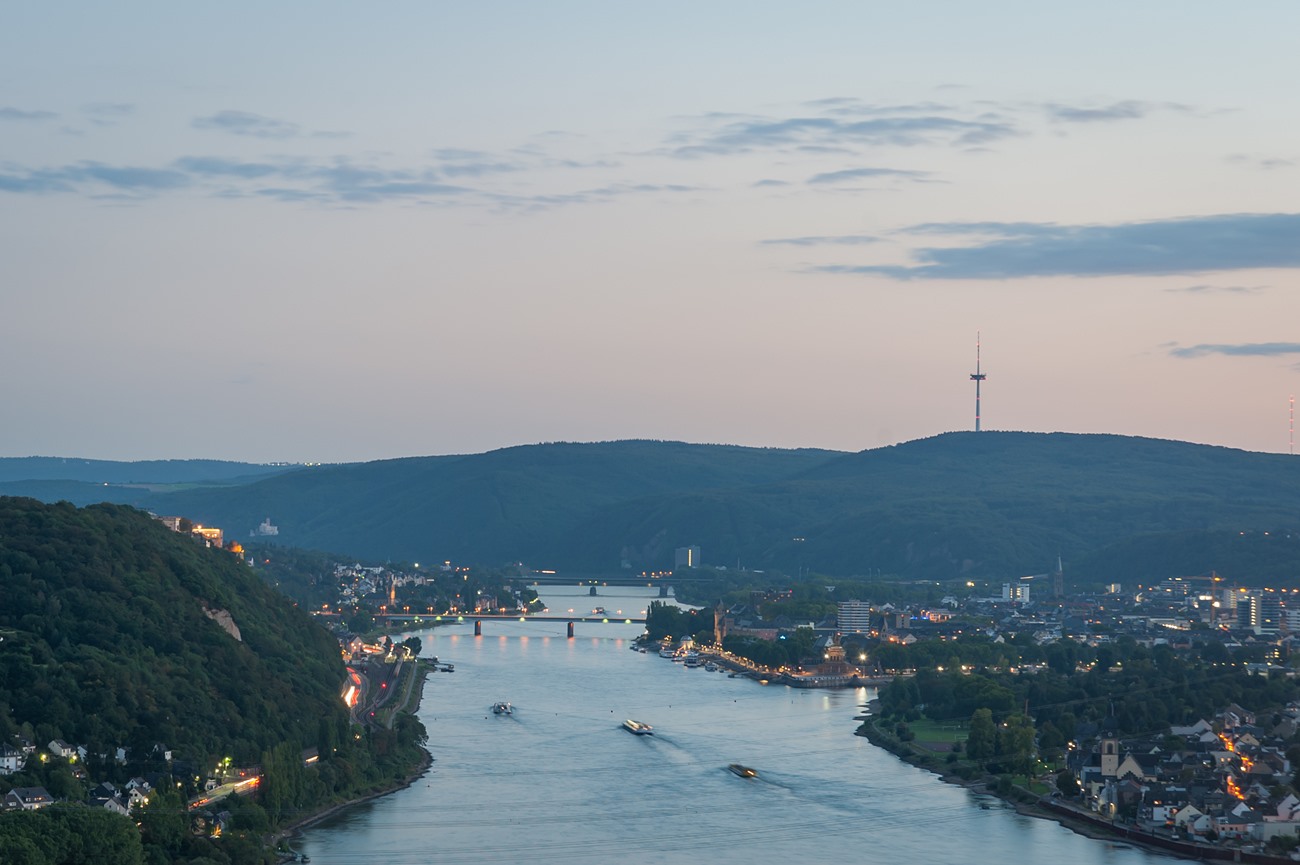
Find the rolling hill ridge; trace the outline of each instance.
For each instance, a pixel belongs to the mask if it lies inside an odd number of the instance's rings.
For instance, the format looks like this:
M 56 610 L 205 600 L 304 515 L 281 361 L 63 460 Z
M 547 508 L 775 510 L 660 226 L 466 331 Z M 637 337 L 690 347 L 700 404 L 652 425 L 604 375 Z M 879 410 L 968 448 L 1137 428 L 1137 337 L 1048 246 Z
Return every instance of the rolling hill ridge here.
M 277 542 L 383 560 L 502 564 L 515 561 L 585 573 L 668 568 L 678 546 L 699 545 L 707 564 L 833 575 L 891 574 L 913 579 L 1004 578 L 1047 571 L 1061 558 L 1071 579 L 1086 581 L 1132 580 L 1216 570 L 1236 579 L 1287 578 L 1300 574 L 1300 553 L 1289 544 L 1292 526 L 1300 534 L 1300 462 L 1284 455 L 1125 436 L 1069 433 L 957 432 L 856 453 L 640 441 L 540 444 L 467 455 L 422 457 L 307 468 L 249 482 L 143 495 L 135 504 L 221 526 L 237 541 L 268 516 L 281 529 Z

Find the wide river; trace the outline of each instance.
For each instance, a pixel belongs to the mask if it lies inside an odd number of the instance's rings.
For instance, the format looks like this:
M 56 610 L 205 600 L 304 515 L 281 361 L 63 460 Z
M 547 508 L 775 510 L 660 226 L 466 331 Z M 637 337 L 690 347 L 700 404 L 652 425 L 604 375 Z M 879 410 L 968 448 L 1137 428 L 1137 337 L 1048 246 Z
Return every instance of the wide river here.
M 422 639 L 424 654 L 455 664 L 455 673 L 430 673 L 419 712 L 428 732 L 433 768 L 411 787 L 355 808 L 310 829 L 294 845 L 319 865 L 520 862 L 728 865 L 732 863 L 858 862 L 969 863 L 1051 863 L 1055 865 L 1165 865 L 1178 860 L 1121 844 L 1081 837 L 1050 821 L 1023 817 L 995 800 L 940 781 L 853 735 L 870 690 L 801 690 L 764 685 L 629 650 L 642 625 L 577 623 L 575 639 L 566 639 L 564 623 L 485 620 L 480 638 L 469 624 L 412 632 Z M 595 606 L 636 616 L 655 594 L 648 588 L 603 587 L 596 599 L 577 586 L 541 588 L 550 610 L 588 612 Z M 653 724 L 654 736 L 633 736 L 619 726 L 627 717 Z M 759 776 L 743 780 L 726 769 L 731 762 L 753 766 Z M 495 701 L 511 701 L 514 715 L 492 715 Z

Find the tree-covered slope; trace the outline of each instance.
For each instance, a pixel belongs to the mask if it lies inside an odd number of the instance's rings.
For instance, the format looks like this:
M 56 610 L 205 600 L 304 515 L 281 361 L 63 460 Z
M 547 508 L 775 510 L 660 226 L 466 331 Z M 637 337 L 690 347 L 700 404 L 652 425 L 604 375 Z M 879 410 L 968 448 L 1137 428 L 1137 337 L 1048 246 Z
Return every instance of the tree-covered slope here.
M 1300 522 L 1300 462 L 1286 457 L 1192 444 L 1115 436 L 984 432 L 953 434 L 842 456 L 813 467 L 795 479 L 747 488 L 660 496 L 618 503 L 574 527 L 566 538 L 581 566 L 592 566 L 617 545 L 663 562 L 664 551 L 684 543 L 700 543 L 706 562 L 835 574 L 892 573 L 935 579 L 971 575 L 1006 577 L 1048 571 L 1058 560 L 1075 561 L 1134 536 L 1175 532 L 1283 530 Z M 1212 567 L 1239 572 L 1233 576 L 1290 576 L 1300 572 L 1300 558 L 1275 553 L 1262 557 L 1240 545 L 1216 548 L 1214 560 L 1193 567 L 1194 556 L 1152 554 L 1141 561 L 1144 577 L 1197 573 Z M 597 549 L 582 539 L 601 539 L 604 549 Z M 1104 572 L 1100 560 L 1089 576 Z
M 511 561 L 589 572 L 615 570 L 625 561 L 634 569 L 671 567 L 676 546 L 699 545 L 708 564 L 839 575 L 892 574 L 931 579 L 973 576 L 1004 578 L 1048 571 L 1060 557 L 1092 580 L 1124 569 L 1096 557 L 1109 548 L 1123 558 L 1128 539 L 1205 532 L 1286 532 L 1300 512 L 1300 462 L 1289 457 L 1184 443 L 1108 435 L 983 432 L 954 433 L 853 454 L 640 441 L 526 446 L 467 456 L 428 457 L 307 469 L 236 487 L 185 491 L 148 498 L 149 508 L 221 526 L 238 539 L 268 516 L 281 528 L 279 541 L 301 547 L 334 550 L 374 559 L 500 564 Z M 1210 544 L 1203 565 L 1189 550 L 1147 540 L 1135 554 L 1145 578 L 1215 569 L 1242 580 L 1300 574 L 1300 560 L 1279 546 L 1263 556 L 1237 545 Z
M 148 498 L 154 492 L 146 486 L 97 483 L 69 480 L 23 480 L 0 482 L 0 496 L 30 498 L 50 503 L 64 501 L 80 506 L 107 502 L 112 503 L 136 505 Z
M 199 490 L 159 496 L 148 501 L 154 511 L 183 514 L 225 528 L 230 537 L 238 537 L 268 517 L 280 528 L 280 541 L 302 547 L 337 550 L 372 558 L 414 561 L 439 557 L 460 561 L 497 563 L 513 560 L 570 563 L 576 559 L 566 543 L 569 530 L 606 508 L 632 499 L 686 491 L 741 488 L 791 477 L 838 455 L 829 451 L 772 449 L 646 441 L 627 441 L 584 444 L 560 443 L 515 447 L 476 455 L 414 458 L 337 466 L 324 466 L 226 490 Z M 618 566 L 619 549 L 601 546 L 604 539 L 587 539 L 606 551 L 604 566 Z
M 337 692 L 344 676 L 336 641 L 229 553 L 202 547 L 136 510 L 118 505 L 98 505 L 79 510 L 68 504 L 45 505 L 29 499 L 0 498 L 0 687 L 0 740 L 6 741 L 21 726 L 41 743 L 57 737 L 105 754 L 122 745 L 143 754 L 161 743 L 201 765 L 214 756 L 229 756 L 248 765 L 275 747 L 315 745 L 322 723 L 344 731 L 348 721 Z M 239 630 L 238 639 L 214 619 L 224 612 Z
M 77 458 L 32 456 L 28 457 L 0 457 L 0 482 L 42 480 L 74 481 L 97 484 L 156 484 L 238 482 L 297 470 L 300 466 L 255 464 L 228 461 L 195 459 L 175 460 L 118 461 Z
M 111 502 L 139 506 L 160 490 L 205 486 L 239 485 L 301 469 L 301 466 L 253 464 L 214 460 L 159 460 L 130 462 L 51 457 L 0 458 L 0 496 L 28 497 L 47 502 L 67 501 L 80 506 L 104 502 Z

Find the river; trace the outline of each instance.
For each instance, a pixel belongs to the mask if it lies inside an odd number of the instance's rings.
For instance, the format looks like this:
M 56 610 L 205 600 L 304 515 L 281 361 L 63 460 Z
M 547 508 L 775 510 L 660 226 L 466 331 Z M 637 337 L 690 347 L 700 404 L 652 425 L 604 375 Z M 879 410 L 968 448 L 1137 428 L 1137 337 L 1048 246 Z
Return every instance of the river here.
M 430 673 L 420 709 L 434 762 L 428 774 L 407 789 L 356 807 L 307 830 L 294 845 L 319 865 L 522 862 L 543 863 L 681 863 L 900 862 L 933 863 L 1050 862 L 1056 865 L 1154 865 L 1178 860 L 1127 845 L 1082 837 L 1050 821 L 1021 816 L 997 800 L 939 781 L 853 734 L 871 690 L 801 690 L 756 683 L 629 650 L 642 625 L 577 623 L 575 639 L 566 639 L 564 622 L 485 621 L 477 639 L 470 624 L 410 632 L 422 638 L 423 654 L 455 664 L 455 673 Z M 542 587 L 543 600 L 554 610 L 605 608 L 635 616 L 655 595 L 647 588 L 605 587 L 596 599 L 578 587 Z M 634 736 L 619 727 L 627 717 L 653 724 L 655 736 Z M 733 762 L 755 767 L 757 778 L 740 779 L 725 768 Z M 511 701 L 514 715 L 492 715 L 495 701 Z

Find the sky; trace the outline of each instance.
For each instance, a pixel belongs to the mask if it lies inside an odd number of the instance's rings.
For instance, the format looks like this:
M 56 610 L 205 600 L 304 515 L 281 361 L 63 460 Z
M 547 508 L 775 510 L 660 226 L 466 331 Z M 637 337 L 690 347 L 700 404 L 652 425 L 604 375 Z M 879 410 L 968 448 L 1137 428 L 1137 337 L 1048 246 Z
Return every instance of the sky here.
M 1286 454 L 1291 450 L 1290 397 L 1300 390 L 1300 107 L 1294 44 L 1300 13 L 1295 0 L 1100 2 L 497 2 L 71 3 L 54 0 L 5 9 L 0 49 L 0 456 L 331 462 L 481 451 L 523 443 L 641 438 L 856 451 L 973 427 L 977 333 L 984 429 L 1118 433 Z

